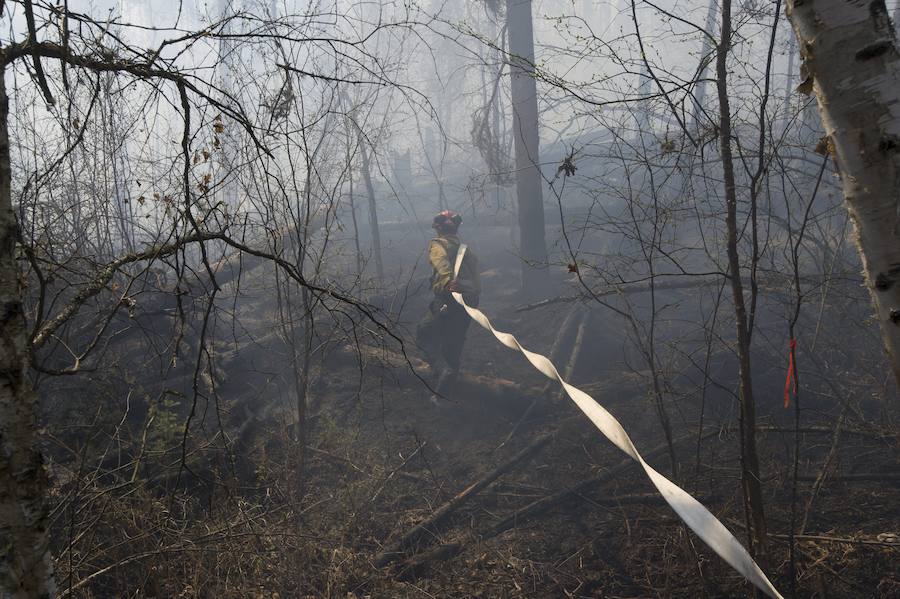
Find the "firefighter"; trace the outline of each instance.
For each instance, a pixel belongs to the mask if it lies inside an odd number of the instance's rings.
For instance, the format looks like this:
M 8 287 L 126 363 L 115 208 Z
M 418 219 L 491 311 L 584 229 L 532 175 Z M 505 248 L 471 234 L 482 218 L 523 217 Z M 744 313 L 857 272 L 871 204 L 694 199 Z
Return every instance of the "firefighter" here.
M 457 277 L 453 273 L 460 242 L 457 232 L 462 220 L 461 215 L 446 209 L 435 216 L 432 225 L 438 236 L 429 242 L 429 258 L 433 271 L 431 279 L 432 299 L 428 311 L 418 325 L 416 333 L 417 343 L 423 350 L 435 376 L 435 391 L 444 396 L 453 388 L 459 373 L 460 359 L 470 319 L 465 310 L 450 296 L 451 292 L 460 292 L 468 306 L 477 307 L 480 293 L 480 282 L 476 257 L 471 250 L 467 249 Z M 432 401 L 437 402 L 437 396 L 432 396 Z

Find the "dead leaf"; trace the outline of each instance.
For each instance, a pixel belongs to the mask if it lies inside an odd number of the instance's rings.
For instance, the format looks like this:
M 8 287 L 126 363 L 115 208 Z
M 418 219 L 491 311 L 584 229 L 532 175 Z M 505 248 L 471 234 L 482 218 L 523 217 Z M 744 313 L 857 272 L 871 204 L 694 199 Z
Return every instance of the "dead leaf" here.
M 824 156 L 828 155 L 834 157 L 836 152 L 834 145 L 830 137 L 826 135 L 826 136 L 821 137 L 814 149 L 815 153 Z
M 574 157 L 571 153 L 570 155 L 564 158 L 557 171 L 557 177 L 560 173 L 564 173 L 566 177 L 573 176 L 577 169 L 574 162 Z

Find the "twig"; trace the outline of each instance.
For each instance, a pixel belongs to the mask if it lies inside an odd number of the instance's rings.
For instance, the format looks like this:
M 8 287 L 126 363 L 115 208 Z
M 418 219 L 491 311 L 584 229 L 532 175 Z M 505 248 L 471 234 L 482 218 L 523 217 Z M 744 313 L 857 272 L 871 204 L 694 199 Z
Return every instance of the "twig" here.
M 845 544 L 882 546 L 896 549 L 900 549 L 900 542 L 881 541 L 875 540 L 834 537 L 823 535 L 817 535 L 797 534 L 792 537 L 797 540 L 818 541 Z M 790 535 L 773 534 L 769 536 L 779 539 L 786 540 L 790 540 Z
M 473 497 L 499 477 L 539 450 L 553 437 L 552 433 L 540 437 L 507 461 L 499 465 L 477 481 L 473 483 L 439 508 L 427 518 L 406 533 L 388 549 L 376 556 L 374 563 L 376 567 L 383 567 L 397 560 L 403 553 L 407 549 L 427 534 L 433 534 L 433 530 L 467 501 Z
M 824 482 L 831 464 L 837 452 L 843 426 L 846 416 L 846 406 L 842 411 L 835 426 L 829 451 L 816 478 L 811 492 L 806 504 L 804 514 L 799 527 L 799 533 L 801 534 L 805 531 L 813 504 Z
M 388 482 L 412 460 L 427 444 L 427 442 L 417 445 L 416 449 L 399 465 L 390 472 L 381 483 L 376 491 L 373 495 L 370 501 L 374 502 L 379 496 Z

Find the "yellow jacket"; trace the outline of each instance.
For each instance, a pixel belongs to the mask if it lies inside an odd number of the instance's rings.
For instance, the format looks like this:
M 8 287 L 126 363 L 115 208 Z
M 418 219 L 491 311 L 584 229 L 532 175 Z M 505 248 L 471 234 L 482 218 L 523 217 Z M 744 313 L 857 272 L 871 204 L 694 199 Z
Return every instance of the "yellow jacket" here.
M 429 244 L 429 259 L 433 269 L 432 282 L 432 291 L 437 296 L 443 296 L 449 293 L 448 287 L 453 278 L 453 270 L 460 243 L 459 238 L 455 235 L 443 235 L 431 240 Z M 478 271 L 477 259 L 472 250 L 467 249 L 459 274 L 456 280 L 462 293 L 476 296 L 480 294 L 480 279 Z

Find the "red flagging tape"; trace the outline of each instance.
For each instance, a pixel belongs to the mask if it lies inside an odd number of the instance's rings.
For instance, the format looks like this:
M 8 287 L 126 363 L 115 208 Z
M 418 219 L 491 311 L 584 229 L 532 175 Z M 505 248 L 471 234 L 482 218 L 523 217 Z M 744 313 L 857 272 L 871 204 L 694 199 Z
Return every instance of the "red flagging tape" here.
M 796 396 L 797 390 L 797 386 L 795 372 L 795 359 L 796 339 L 791 338 L 789 342 L 789 365 L 784 388 L 784 408 L 788 408 L 790 404 L 791 390 L 791 386 L 793 382 L 793 392 Z

